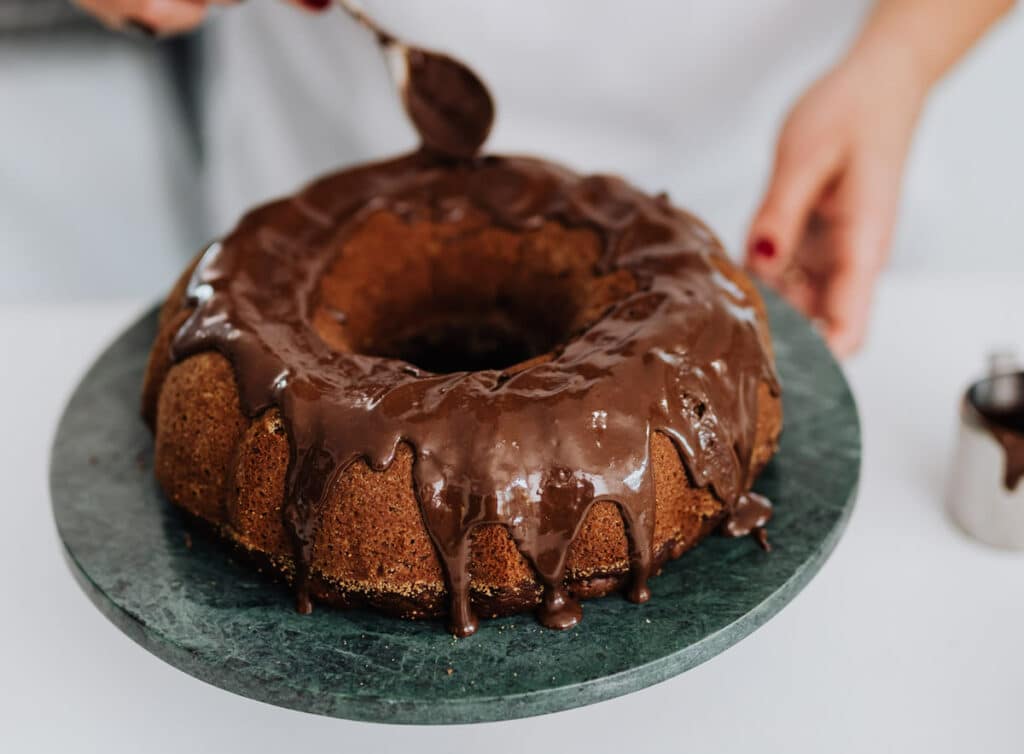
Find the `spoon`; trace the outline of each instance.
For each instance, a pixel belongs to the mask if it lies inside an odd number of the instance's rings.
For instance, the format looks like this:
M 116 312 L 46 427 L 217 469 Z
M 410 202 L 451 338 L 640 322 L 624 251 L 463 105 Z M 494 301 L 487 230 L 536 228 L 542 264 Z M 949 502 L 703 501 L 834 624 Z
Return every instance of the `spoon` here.
M 335 0 L 337 5 L 373 34 L 384 51 L 405 109 L 426 148 L 446 156 L 458 158 L 471 158 L 484 143 L 492 127 L 495 109 L 491 96 L 483 82 L 469 67 L 449 56 L 407 44 L 384 29 L 365 13 L 354 0 Z

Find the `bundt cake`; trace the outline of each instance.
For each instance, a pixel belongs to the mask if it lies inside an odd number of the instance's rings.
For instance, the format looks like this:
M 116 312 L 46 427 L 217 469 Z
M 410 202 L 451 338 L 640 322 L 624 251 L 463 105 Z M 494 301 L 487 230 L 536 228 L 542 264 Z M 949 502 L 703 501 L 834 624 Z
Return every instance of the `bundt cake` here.
M 365 604 L 412 618 L 447 613 L 454 634 L 474 633 L 478 614 L 498 615 L 537 607 L 543 624 L 566 629 L 582 616 L 578 600 L 627 586 L 630 600 L 647 600 L 649 575 L 718 527 L 730 535 L 762 531 L 771 505 L 748 490 L 775 449 L 782 416 L 765 314 L 757 292 L 698 220 L 609 176 L 584 176 L 536 159 L 475 156 L 491 128 L 495 107 L 477 74 L 448 56 L 402 45 L 362 15 L 382 46 L 403 53 L 403 100 L 424 147 L 409 156 L 344 171 L 249 214 L 225 240 L 211 246 L 183 276 L 164 305 L 144 384 L 143 412 L 155 433 L 155 476 L 172 502 L 293 584 L 302 613 L 316 600 L 342 606 Z
M 765 522 L 769 508 L 749 488 L 774 451 L 781 426 L 781 407 L 765 313 L 757 291 L 699 220 L 610 176 L 582 176 L 540 160 L 491 156 L 454 160 L 422 150 L 407 156 L 340 172 L 247 215 L 228 237 L 207 249 L 178 282 L 164 306 L 144 385 L 144 414 L 155 434 L 155 475 L 170 501 L 290 582 L 303 612 L 315 601 L 342 606 L 367 605 L 410 618 L 446 614 L 456 635 L 473 633 L 477 618 L 533 609 L 547 626 L 565 628 L 580 619 L 579 599 L 624 589 L 634 602 L 648 598 L 647 578 L 667 559 L 677 557 L 719 526 L 740 535 Z

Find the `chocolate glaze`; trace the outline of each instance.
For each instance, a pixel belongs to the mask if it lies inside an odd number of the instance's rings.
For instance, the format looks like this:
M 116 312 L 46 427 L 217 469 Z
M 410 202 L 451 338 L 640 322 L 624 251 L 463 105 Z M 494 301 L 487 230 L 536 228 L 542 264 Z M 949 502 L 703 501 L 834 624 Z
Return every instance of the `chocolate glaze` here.
M 289 434 L 291 451 L 283 515 L 295 546 L 295 586 L 300 610 L 310 610 L 307 583 L 319 509 L 336 477 L 357 458 L 380 470 L 391 464 L 399 441 L 414 448 L 414 490 L 447 578 L 452 631 L 468 636 L 478 624 L 469 603 L 469 537 L 476 525 L 504 524 L 545 587 L 540 620 L 560 629 L 579 621 L 579 606 L 562 586 L 567 552 L 590 506 L 600 500 L 614 501 L 623 513 L 630 545 L 631 599 L 644 602 L 652 563 L 654 496 L 650 451 L 651 433 L 660 431 L 673 440 L 695 485 L 710 488 L 730 512 L 725 531 L 743 533 L 747 514 L 759 382 L 778 386 L 750 298 L 714 265 L 721 247 L 700 221 L 609 176 L 582 176 L 534 159 L 489 157 L 451 164 L 425 151 L 326 177 L 292 198 L 254 210 L 225 241 L 213 245 L 198 264 L 186 294 L 194 309 L 172 342 L 175 360 L 213 348 L 234 364 L 243 409 L 251 418 L 277 405 Z M 628 269 L 639 286 L 549 360 L 507 375 L 500 370 L 438 374 L 410 368 L 405 361 L 332 351 L 310 325 L 320 278 L 343 248 L 346 236 L 373 211 L 422 214 L 442 222 L 453 204 L 469 202 L 502 226 L 523 231 L 548 220 L 595 230 L 603 244 L 602 270 Z

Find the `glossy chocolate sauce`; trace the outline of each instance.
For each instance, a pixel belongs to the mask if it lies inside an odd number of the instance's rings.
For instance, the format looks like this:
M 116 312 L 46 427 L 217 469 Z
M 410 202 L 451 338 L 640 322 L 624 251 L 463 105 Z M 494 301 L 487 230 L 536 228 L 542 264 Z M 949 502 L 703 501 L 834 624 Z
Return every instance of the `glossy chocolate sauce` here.
M 418 132 L 425 147 L 446 155 L 464 158 L 472 157 L 484 143 L 490 131 L 494 118 L 494 105 L 486 87 L 473 71 L 461 63 L 447 56 L 410 47 L 406 53 L 408 77 L 402 91 L 405 107 Z
M 749 490 L 738 497 L 729 514 L 723 521 L 719 528 L 722 534 L 732 537 L 754 536 L 764 551 L 771 551 L 765 527 L 773 514 L 773 507 L 768 499 Z
M 407 44 L 386 30 L 359 8 L 343 2 L 343 8 L 374 35 L 380 47 L 399 61 L 401 74 L 399 84 L 405 109 L 418 132 L 424 147 L 440 154 L 462 158 L 472 157 L 484 143 L 491 130 L 495 112 L 493 100 L 487 88 L 475 72 L 463 63 L 447 55 Z
M 244 410 L 250 418 L 277 406 L 289 435 L 291 454 L 282 512 L 295 546 L 295 586 L 300 611 L 311 609 L 307 583 L 320 510 L 337 476 L 359 458 L 378 471 L 390 466 L 402 441 L 414 449 L 413 484 L 425 524 L 446 574 L 451 631 L 465 637 L 478 626 L 470 602 L 468 565 L 472 530 L 484 524 L 503 524 L 545 588 L 538 618 L 546 625 L 565 629 L 580 620 L 580 607 L 563 585 L 568 549 L 592 504 L 612 500 L 623 512 L 629 543 L 632 601 L 645 601 L 653 562 L 654 494 L 651 433 L 661 432 L 675 443 L 695 486 L 710 488 L 728 510 L 724 531 L 738 536 L 764 526 L 771 509 L 749 492 L 760 382 L 778 387 L 750 298 L 715 266 L 723 253 L 711 233 L 696 219 L 609 176 L 579 176 L 549 163 L 526 158 L 474 157 L 452 160 L 428 150 L 325 177 L 295 196 L 252 211 L 224 241 L 213 245 L 200 261 L 186 295 L 194 309 L 172 343 L 176 360 L 212 348 L 232 361 Z M 525 232 L 547 221 L 594 230 L 603 247 L 599 273 L 622 269 L 632 273 L 638 287 L 545 362 L 515 369 L 433 374 L 395 359 L 338 352 L 328 347 L 311 325 L 321 277 L 344 249 L 346 237 L 372 213 L 386 211 L 444 222 L 450 207 L 469 204 L 488 215 L 497 226 Z M 467 135 L 466 154 L 477 147 Z M 472 133 L 458 125 L 450 133 Z

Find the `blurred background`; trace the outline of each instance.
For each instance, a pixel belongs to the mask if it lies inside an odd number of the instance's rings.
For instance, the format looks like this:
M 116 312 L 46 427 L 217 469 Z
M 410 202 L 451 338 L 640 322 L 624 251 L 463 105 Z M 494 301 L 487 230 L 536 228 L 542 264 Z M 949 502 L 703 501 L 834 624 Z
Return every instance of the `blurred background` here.
M 203 242 L 227 230 L 247 205 L 291 191 L 306 180 L 343 164 L 396 153 L 415 144 L 395 98 L 386 96 L 386 72 L 369 38 L 338 12 L 310 15 L 273 0 L 254 0 L 216 14 L 200 34 L 167 42 L 128 37 L 103 30 L 60 0 L 0 3 L 0 254 L 3 260 L 0 293 L 6 300 L 156 299 Z M 473 4 L 441 1 L 366 3 L 384 23 L 425 44 L 455 51 L 485 76 L 497 97 L 499 114 L 491 150 L 543 153 L 585 171 L 618 172 L 652 191 L 667 189 L 674 200 L 706 218 L 736 255 L 769 172 L 775 133 L 795 96 L 842 54 L 868 4 L 863 0 L 765 0 L 772 11 L 746 14 L 742 3 L 646 3 L 624 11 L 622 4 L 573 2 L 517 5 L 508 18 L 523 17 L 530 34 L 495 23 L 493 9 L 474 18 Z M 1024 18 L 1018 9 L 938 87 L 929 105 L 912 152 L 891 266 L 898 271 L 996 275 L 1024 271 L 1024 197 L 1019 178 L 1024 161 L 1024 104 L 1019 84 L 1024 65 Z M 622 55 L 640 59 L 650 74 L 632 84 L 635 96 L 608 109 L 607 91 L 622 92 Z M 649 98 L 678 98 L 680 117 L 661 122 L 644 109 Z M 612 28 L 617 15 L 628 19 L 615 40 L 578 32 L 591 21 Z M 458 12 L 461 23 L 444 23 Z

